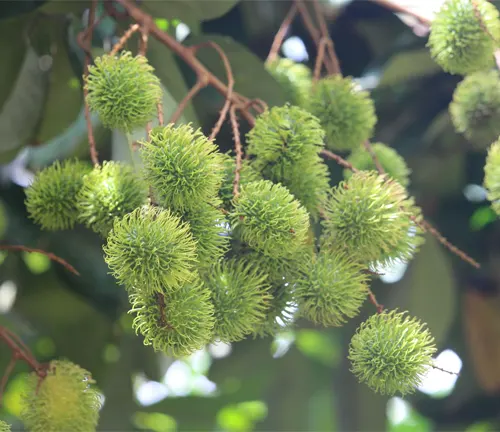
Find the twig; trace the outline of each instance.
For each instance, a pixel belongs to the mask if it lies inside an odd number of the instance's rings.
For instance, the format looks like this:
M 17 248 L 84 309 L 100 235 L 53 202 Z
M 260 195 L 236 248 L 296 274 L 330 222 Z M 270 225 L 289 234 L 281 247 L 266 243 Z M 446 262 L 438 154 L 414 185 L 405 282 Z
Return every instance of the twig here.
M 4 373 L 0 382 L 0 406 L 2 405 L 3 395 L 9 378 L 18 360 L 17 354 L 13 353 L 10 361 Z
M 88 90 L 85 82 L 83 89 L 84 99 L 85 115 L 86 121 L 90 155 L 93 164 L 98 168 L 99 164 L 98 153 L 96 149 L 96 144 L 92 124 L 88 102 Z M 87 80 L 91 58 L 90 54 L 95 17 L 95 12 L 97 4 L 97 0 L 92 0 L 89 13 L 88 24 L 88 33 L 86 39 L 81 41 L 86 45 L 84 64 L 84 81 Z
M 146 56 L 148 45 L 149 33 L 149 29 L 148 25 L 145 25 L 145 26 L 141 28 L 141 36 L 139 44 L 139 49 L 138 54 L 144 56 Z
M 324 149 L 322 150 L 321 150 L 320 154 L 325 157 L 334 160 L 338 164 L 343 167 L 352 171 L 352 172 L 356 172 L 360 171 L 351 164 L 351 163 L 334 153 L 328 150 Z
M 460 374 L 459 372 L 455 372 L 449 371 L 440 367 L 437 366 L 433 364 L 433 365 L 430 366 L 431 368 L 447 373 L 451 375 L 460 376 Z
M 297 7 L 295 3 L 294 3 L 286 15 L 279 29 L 274 38 L 270 51 L 266 60 L 267 65 L 268 64 L 274 61 L 278 57 L 278 53 L 281 46 L 288 30 L 291 24 L 297 13 Z
M 240 174 L 242 163 L 242 149 L 241 144 L 239 127 L 237 118 L 235 110 L 237 108 L 233 105 L 230 110 L 230 116 L 235 146 L 236 159 L 235 168 L 235 175 L 233 183 L 233 195 L 236 199 L 239 195 L 239 190 Z
M 207 81 L 199 79 L 196 83 L 190 90 L 179 104 L 176 110 L 170 119 L 168 123 L 173 123 L 177 122 L 185 108 L 189 102 L 202 88 L 206 87 Z
M 378 302 L 373 292 L 368 287 L 368 296 L 371 303 L 376 307 L 377 311 L 379 314 L 383 312 L 384 308 L 384 306 L 379 303 Z
M 313 78 L 314 81 L 318 81 L 320 77 L 321 72 L 321 68 L 324 63 L 324 61 L 326 46 L 328 43 L 328 39 L 322 38 L 321 38 L 315 63 Z
M 327 24 L 324 16 L 321 12 L 321 7 L 318 0 L 312 0 L 313 8 L 315 12 L 316 18 L 319 23 L 322 38 L 326 41 L 331 63 L 330 66 L 331 70 L 330 74 L 340 74 L 340 67 L 338 59 L 334 47 L 333 42 L 330 37 Z M 325 63 L 327 70 L 329 66 Z
M 138 31 L 140 28 L 139 24 L 135 23 L 136 24 L 132 24 L 129 28 L 115 45 L 110 52 L 110 55 L 113 56 L 115 55 L 123 48 L 126 43 L 134 33 Z
M 216 50 L 220 57 L 224 65 L 225 70 L 227 79 L 227 93 L 225 96 L 225 102 L 221 111 L 219 118 L 214 127 L 209 138 L 212 140 L 216 137 L 220 130 L 227 116 L 230 107 L 232 103 L 231 99 L 232 97 L 235 82 L 234 81 L 234 77 L 230 63 L 226 55 L 220 46 L 214 42 L 210 41 L 190 48 L 195 52 L 202 47 L 208 46 Z
M 425 220 L 418 221 L 413 215 L 410 220 L 414 221 L 423 230 L 428 232 L 432 235 L 445 247 L 460 258 L 474 267 L 478 269 L 481 267 L 479 263 L 464 252 L 455 246 L 450 242 L 436 229 L 428 222 Z
M 369 140 L 365 140 L 364 142 L 364 146 L 367 151 L 370 155 L 377 169 L 377 170 L 381 175 L 385 174 L 385 172 L 374 150 L 372 145 Z
M 52 253 L 39 249 L 31 248 L 21 245 L 0 245 L 0 250 L 15 251 L 22 251 L 30 253 L 39 253 L 44 255 L 49 258 L 49 259 L 58 263 L 65 267 L 68 270 L 76 275 L 80 276 L 80 273 L 71 265 L 68 262 Z

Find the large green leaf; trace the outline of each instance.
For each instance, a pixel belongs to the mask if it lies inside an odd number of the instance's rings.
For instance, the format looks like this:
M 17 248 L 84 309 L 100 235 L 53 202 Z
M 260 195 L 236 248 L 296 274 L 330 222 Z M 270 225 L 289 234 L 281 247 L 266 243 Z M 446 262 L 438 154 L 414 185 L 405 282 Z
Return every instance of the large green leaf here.
M 448 251 L 443 248 L 434 237 L 426 234 L 426 242 L 413 260 L 403 279 L 396 284 L 385 286 L 391 291 L 386 307 L 391 308 L 399 308 L 403 310 L 408 310 L 410 314 L 417 317 L 426 323 L 438 343 L 445 338 L 455 316 L 457 307 L 456 290 L 456 284 Z
M 46 3 L 46 0 L 25 0 L 21 1 L 17 0 L 4 0 L 0 2 L 0 20 L 31 12 Z
M 210 41 L 217 43 L 222 49 L 227 56 L 232 69 L 235 81 L 235 91 L 251 99 L 255 98 L 259 98 L 265 101 L 270 106 L 279 106 L 285 104 L 287 99 L 283 89 L 265 68 L 263 60 L 251 52 L 248 48 L 228 37 L 217 35 L 203 35 L 190 37 L 187 42 L 190 46 L 204 43 Z M 207 47 L 199 50 L 197 56 L 207 67 L 211 71 L 223 82 L 227 82 L 226 74 L 224 66 L 216 50 Z
M 13 159 L 20 148 L 29 142 L 33 135 L 41 117 L 48 88 L 50 66 L 42 65 L 40 56 L 30 47 L 26 53 L 24 61 L 15 84 L 8 99 L 4 104 L 0 113 L 0 162 L 6 163 Z

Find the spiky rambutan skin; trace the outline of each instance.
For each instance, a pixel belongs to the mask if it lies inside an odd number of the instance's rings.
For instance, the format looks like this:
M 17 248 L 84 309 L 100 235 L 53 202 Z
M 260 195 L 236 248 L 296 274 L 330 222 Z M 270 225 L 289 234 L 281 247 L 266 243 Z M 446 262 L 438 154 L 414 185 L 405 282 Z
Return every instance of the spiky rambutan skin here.
M 0 432 L 11 432 L 11 426 L 5 422 L 1 420 L 0 421 Z
M 224 171 L 223 172 L 223 179 L 222 184 L 219 190 L 219 196 L 223 203 L 223 208 L 228 209 L 232 208 L 233 190 L 233 185 L 235 174 L 236 165 L 235 158 L 227 154 L 222 154 Z M 243 186 L 251 182 L 257 181 L 262 179 L 262 177 L 258 171 L 254 169 L 252 165 L 247 160 L 243 160 L 240 172 L 240 178 L 239 185 Z
M 204 203 L 195 209 L 179 213 L 183 221 L 189 224 L 191 234 L 197 243 L 198 267 L 204 267 L 209 266 L 216 262 L 226 253 L 229 248 L 229 224 L 225 215 L 219 208 L 220 202 L 216 199 L 214 202 L 206 204 Z
M 428 44 L 432 57 L 445 71 L 454 74 L 465 75 L 489 68 L 493 65 L 493 55 L 496 45 L 495 41 L 500 41 L 500 23 L 498 9 L 486 0 L 446 0 L 432 21 Z
M 344 254 L 333 254 L 323 253 L 318 256 L 317 260 L 311 262 L 309 267 L 297 283 L 295 289 L 296 297 L 298 301 L 300 314 L 315 324 L 338 327 L 346 323 L 348 319 L 353 318 L 358 315 L 361 307 L 368 294 L 367 286 L 368 276 L 362 271 L 364 267 Z
M 408 198 L 405 189 L 396 182 L 372 171 L 358 171 L 348 180 L 340 183 L 337 187 L 333 188 L 328 199 L 325 203 L 325 212 L 326 218 L 323 222 L 324 230 L 321 240 L 323 244 L 345 252 L 353 258 L 364 264 L 377 263 L 383 265 L 389 265 L 396 261 L 407 261 L 411 259 L 423 240 L 421 229 L 411 220 L 412 216 L 418 221 L 421 216 L 420 210 L 414 205 L 413 200 Z
M 104 55 L 95 59 L 95 64 L 89 67 L 89 73 L 85 80 L 85 86 L 88 91 L 87 100 L 91 111 L 97 112 L 102 123 L 106 126 L 113 129 L 117 128 L 127 132 L 144 126 L 155 117 L 158 102 L 160 102 L 162 95 L 160 81 L 154 73 L 145 56 L 140 55 L 134 56 L 129 52 L 122 52 L 120 56 Z
M 248 154 L 258 157 L 261 164 L 267 164 L 279 161 L 296 161 L 319 153 L 324 146 L 324 138 L 325 134 L 318 119 L 303 109 L 295 106 L 286 105 L 281 107 L 274 107 L 259 115 L 254 126 L 247 135 Z
M 284 186 L 265 180 L 253 182 L 241 188 L 241 193 L 234 205 L 234 211 L 229 215 L 234 234 L 251 247 L 268 255 L 282 256 L 299 248 L 306 240 L 309 227 L 309 217 L 305 209 Z
M 374 152 L 380 164 L 388 176 L 396 181 L 406 188 L 409 184 L 409 180 L 410 170 L 407 165 L 405 160 L 393 149 L 382 143 L 374 143 L 372 146 Z M 356 168 L 360 170 L 371 170 L 376 171 L 377 167 L 370 154 L 362 145 L 359 148 L 353 151 L 347 160 Z M 352 171 L 346 169 L 344 172 L 344 178 L 349 179 L 352 175 Z
M 422 380 L 428 368 L 433 365 L 432 356 L 436 350 L 434 339 L 430 333 L 418 319 L 393 310 L 373 315 L 359 327 L 350 344 L 348 357 L 352 364 L 352 371 L 360 381 L 365 383 L 374 391 L 382 394 L 393 395 L 397 393 L 404 395 L 413 393 Z
M 452 122 L 457 132 L 464 134 L 471 143 L 476 149 L 483 150 L 499 137 L 500 133 L 500 73 L 495 70 L 478 72 L 467 76 L 463 81 L 459 83 L 453 95 L 453 101 L 449 106 Z
M 176 126 L 170 123 L 168 126 L 152 129 L 148 142 L 143 142 L 142 151 L 146 179 L 155 189 L 161 199 L 161 203 L 170 208 L 181 211 L 188 209 L 196 208 L 201 203 L 207 202 L 217 195 L 223 179 L 223 159 L 215 144 L 202 134 L 201 129 L 195 130 L 189 125 Z
M 304 105 L 309 95 L 312 84 L 312 77 L 311 70 L 306 66 L 286 58 L 278 58 L 273 61 L 266 64 L 266 68 L 269 72 L 281 86 L 285 93 L 288 102 L 295 105 L 302 106 Z
M 214 335 L 216 339 L 226 343 L 238 341 L 242 339 L 253 331 L 255 327 L 264 321 L 272 297 L 269 293 L 270 287 L 267 281 L 267 275 L 258 268 L 239 260 L 222 260 L 209 269 L 204 276 L 205 284 L 211 293 L 211 300 L 214 306 L 215 318 Z
M 368 92 L 359 90 L 351 77 L 341 77 L 337 75 L 321 79 L 313 86 L 310 98 L 306 106 L 309 111 L 320 120 L 321 125 L 326 133 L 326 146 L 332 150 L 347 151 L 355 149 L 372 135 L 377 121 L 374 104 Z
M 115 218 L 124 216 L 147 202 L 148 196 L 148 187 L 136 173 L 131 166 L 117 162 L 105 161 L 101 167 L 97 167 L 85 176 L 82 187 L 77 198 L 78 220 L 100 235 L 106 237 L 111 229 Z
M 89 164 L 75 160 L 66 160 L 62 162 L 56 161 L 50 166 L 37 173 L 32 183 L 26 190 L 26 205 L 28 213 L 33 220 L 45 230 L 63 230 L 72 228 L 77 221 L 78 214 L 77 201 L 77 196 L 83 184 L 83 178 L 92 168 Z
M 156 207 L 146 206 L 139 208 L 119 219 L 115 219 L 113 228 L 107 238 L 107 243 L 104 247 L 105 260 L 116 279 L 129 290 L 140 290 L 148 294 L 155 292 L 174 291 L 193 279 L 196 275 L 194 270 L 197 263 L 196 242 L 193 238 L 188 224 L 182 222 L 180 218 L 172 214 L 169 210 Z
M 134 314 L 133 327 L 136 332 L 144 335 L 144 345 L 152 345 L 154 350 L 163 352 L 170 356 L 177 357 L 184 357 L 202 348 L 212 340 L 214 323 L 213 306 L 210 300 L 210 291 L 204 287 L 200 280 L 197 279 L 191 283 L 186 284 L 176 291 L 168 294 L 157 293 L 152 295 L 141 292 L 137 292 L 129 296 L 132 307 L 129 313 Z
M 62 431 L 91 432 L 96 430 L 99 416 L 100 402 L 99 394 L 90 384 L 94 383 L 89 372 L 66 360 L 55 360 L 50 363 L 46 376 L 41 382 L 38 376 L 34 373 L 29 376 L 21 414 L 21 419 L 28 430 L 32 432 L 58 432 Z
M 292 163 L 282 162 L 267 165 L 262 171 L 262 175 L 267 179 L 285 186 L 306 209 L 315 220 L 319 215 L 319 210 L 321 205 L 324 201 L 330 188 L 329 170 L 322 158 L 316 155 L 312 155 L 307 158 Z
M 492 207 L 496 214 L 500 216 L 500 140 L 495 141 L 489 149 L 484 170 L 485 171 L 484 182 L 484 186 L 488 193 L 488 198 L 492 203 Z

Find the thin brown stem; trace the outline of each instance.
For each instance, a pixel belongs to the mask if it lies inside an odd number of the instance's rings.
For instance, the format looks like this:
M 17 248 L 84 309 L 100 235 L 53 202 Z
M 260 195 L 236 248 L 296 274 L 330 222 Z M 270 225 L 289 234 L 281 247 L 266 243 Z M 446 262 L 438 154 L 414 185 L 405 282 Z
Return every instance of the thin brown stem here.
M 239 189 L 240 175 L 242 163 L 242 149 L 241 144 L 239 127 L 237 118 L 236 113 L 236 107 L 232 106 L 230 110 L 230 116 L 235 147 L 236 160 L 235 167 L 235 175 L 233 183 L 233 195 L 236 199 L 239 195 Z
M 51 260 L 60 264 L 64 267 L 69 271 L 79 276 L 80 274 L 75 268 L 63 259 L 59 257 L 54 254 L 40 249 L 30 248 L 25 246 L 19 245 L 0 245 L 0 250 L 15 251 L 22 251 L 30 253 L 39 253 L 44 255 Z
M 85 115 L 89 146 L 89 150 L 92 163 L 97 167 L 99 166 L 98 151 L 97 153 L 96 146 L 95 137 L 94 137 L 89 105 L 88 104 L 88 90 L 86 85 L 86 81 L 88 76 L 91 59 L 91 49 L 93 29 L 94 28 L 95 14 L 97 4 L 97 0 L 92 0 L 89 13 L 88 22 L 88 33 L 86 38 L 82 41 L 86 47 L 84 63 L 84 84 L 83 89 L 84 99 Z
M 326 41 L 327 45 L 326 45 L 330 59 L 331 63 L 324 62 L 327 68 L 331 74 L 340 74 L 340 67 L 339 63 L 334 47 L 333 43 L 330 37 L 327 24 L 324 15 L 321 10 L 321 6 L 318 0 L 312 0 L 312 3 L 315 14 L 320 27 L 320 31 L 322 38 Z
M 144 56 L 146 56 L 148 46 L 149 32 L 147 25 L 145 27 L 141 28 L 141 38 L 140 38 L 138 54 Z
M 320 77 L 321 73 L 321 68 L 324 62 L 325 53 L 328 40 L 324 38 L 321 38 L 315 63 L 313 78 L 314 81 L 318 81 Z
M 16 361 L 20 360 L 28 364 L 39 377 L 44 377 L 46 373 L 45 369 L 42 366 L 31 354 L 27 353 L 21 348 L 19 346 L 12 337 L 12 332 L 5 327 L 0 326 L 0 340 L 3 340 L 5 344 L 9 347 L 16 359 Z
M 349 162 L 338 155 L 328 150 L 324 149 L 322 150 L 321 150 L 320 154 L 325 157 L 333 160 L 338 164 L 343 167 L 352 171 L 352 172 L 356 172 L 360 171 L 356 168 Z
M 378 302 L 373 292 L 368 287 L 368 295 L 370 302 L 374 305 L 376 309 L 379 314 L 383 312 L 384 308 L 384 306 L 379 303 Z
M 8 380 L 14 369 L 18 360 L 19 360 L 17 354 L 13 351 L 11 358 L 7 367 L 4 373 L 0 382 L 0 407 L 2 404 L 3 396 Z
M 384 168 L 382 166 L 374 150 L 372 145 L 369 140 L 365 140 L 363 144 L 365 148 L 370 155 L 376 167 L 378 172 L 382 175 L 385 174 Z
M 440 367 L 437 366 L 433 364 L 432 366 L 431 364 L 431 368 L 447 373 L 451 375 L 460 376 L 460 374 L 459 372 L 455 372 L 449 371 Z
M 168 123 L 176 123 L 182 114 L 187 105 L 196 95 L 202 88 L 206 87 L 206 81 L 198 80 L 194 86 L 190 90 L 179 104 L 176 110 L 170 119 Z
M 139 24 L 135 23 L 136 24 L 132 24 L 129 28 L 115 45 L 110 52 L 111 57 L 115 55 L 119 52 L 118 51 L 122 50 L 125 45 L 132 35 L 137 32 L 140 28 Z
M 164 118 L 163 105 L 161 101 L 157 103 L 157 114 L 159 125 L 162 126 L 164 125 Z
M 268 64 L 274 61 L 278 57 L 278 53 L 281 46 L 288 30 L 295 17 L 297 13 L 297 5 L 294 3 L 286 15 L 279 29 L 274 38 L 270 51 L 266 60 L 267 65 Z

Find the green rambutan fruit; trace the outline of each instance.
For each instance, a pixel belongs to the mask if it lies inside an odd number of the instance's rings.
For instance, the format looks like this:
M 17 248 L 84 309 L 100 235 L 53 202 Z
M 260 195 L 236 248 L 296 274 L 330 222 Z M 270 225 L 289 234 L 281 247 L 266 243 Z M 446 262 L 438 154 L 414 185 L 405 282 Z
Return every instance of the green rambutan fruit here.
M 273 107 L 258 116 L 253 127 L 247 135 L 248 146 L 247 151 L 249 155 L 257 156 L 261 165 L 281 161 L 295 161 L 317 155 L 324 148 L 324 138 L 325 134 L 318 119 L 303 109 L 295 106 L 286 105 L 281 107 Z
M 277 58 L 273 61 L 266 64 L 266 69 L 275 79 L 281 86 L 285 93 L 288 102 L 294 105 L 303 106 L 308 98 L 312 84 L 312 74 L 310 69 L 305 65 L 286 58 Z
M 32 183 L 26 190 L 26 207 L 29 214 L 32 219 L 45 230 L 63 230 L 72 228 L 77 221 L 78 214 L 77 201 L 77 196 L 83 184 L 83 178 L 92 168 L 89 164 L 75 160 L 66 160 L 62 162 L 56 161 L 50 166 L 37 173 Z
M 32 432 L 59 432 L 63 431 L 86 432 L 95 431 L 98 422 L 100 405 L 99 393 L 91 386 L 94 382 L 91 378 L 90 373 L 79 366 L 66 360 L 55 360 L 50 363 L 46 376 L 41 380 L 34 372 L 29 376 L 27 384 L 27 392 L 24 397 L 21 419 L 28 430 Z
M 143 127 L 156 116 L 157 104 L 161 100 L 162 94 L 160 80 L 153 73 L 154 69 L 143 55 L 134 56 L 129 52 L 122 52 L 120 56 L 104 55 L 95 59 L 95 65 L 89 67 L 89 73 L 85 80 L 85 86 L 88 91 L 87 100 L 91 111 L 96 112 L 104 125 L 113 129 L 117 128 L 127 132 L 137 128 Z
M 11 426 L 5 422 L 1 420 L 0 421 L 0 432 L 11 432 Z
M 306 108 L 320 120 L 321 125 L 326 133 L 326 146 L 332 150 L 347 151 L 357 148 L 372 135 L 377 121 L 374 104 L 368 92 L 359 89 L 351 77 L 341 77 L 337 75 L 321 79 L 313 85 L 312 91 Z
M 436 350 L 434 339 L 429 332 L 419 320 L 393 310 L 373 315 L 359 327 L 350 344 L 348 357 L 352 363 L 352 371 L 360 381 L 365 383 L 374 391 L 382 394 L 393 395 L 399 392 L 403 395 L 413 393 L 416 387 L 420 385 L 427 370 L 433 363 L 432 356 Z
M 472 74 L 459 83 L 453 95 L 453 101 L 449 106 L 452 122 L 457 132 L 464 134 L 474 147 L 482 151 L 500 136 L 500 73 L 496 70 L 490 71 L 483 71 Z
M 324 201 L 330 188 L 330 180 L 328 167 L 320 156 L 314 155 L 292 163 L 282 162 L 267 165 L 263 170 L 262 173 L 265 178 L 275 183 L 280 183 L 288 189 L 295 197 L 307 210 L 314 219 L 318 218 L 320 206 Z
M 140 291 L 130 295 L 130 301 L 133 308 L 128 312 L 134 314 L 133 327 L 137 333 L 141 333 L 144 337 L 144 344 L 153 346 L 153 350 L 163 352 L 170 356 L 177 357 L 184 357 L 202 348 L 212 340 L 214 323 L 213 306 L 210 300 L 210 291 L 204 287 L 199 278 L 191 283 L 186 284 L 176 291 L 167 294 L 157 293 L 152 295 Z
M 241 261 L 231 260 L 219 262 L 210 268 L 204 278 L 205 282 L 211 293 L 211 299 L 214 306 L 215 318 L 214 337 L 223 342 L 234 342 L 242 339 L 253 332 L 254 328 L 266 319 L 266 313 L 272 298 L 269 293 L 270 286 L 267 281 L 267 275 L 258 268 Z
M 234 209 L 230 216 L 232 226 L 234 234 L 251 247 L 268 255 L 281 256 L 291 253 L 302 245 L 306 241 L 309 227 L 309 216 L 305 209 L 284 186 L 265 180 L 253 182 L 241 188 L 241 193 L 234 205 Z
M 446 0 L 432 21 L 428 43 L 432 57 L 447 73 L 465 75 L 492 67 L 494 62 L 494 51 L 500 39 L 500 23 L 498 9 L 486 0 Z
M 364 267 L 344 254 L 329 254 L 323 253 L 318 256 L 317 260 L 311 262 L 309 267 L 295 286 L 295 294 L 298 301 L 300 314 L 315 324 L 338 327 L 346 323 L 348 319 L 353 318 L 358 315 L 361 307 L 368 294 L 367 286 L 368 276 L 362 271 Z
M 324 230 L 321 240 L 324 247 L 347 252 L 351 257 L 364 264 L 375 264 L 388 265 L 396 261 L 409 261 L 423 241 L 422 231 L 415 222 L 409 218 L 414 217 L 418 221 L 421 216 L 420 210 L 414 204 L 413 200 L 408 198 L 405 190 L 399 183 L 371 171 L 360 171 L 353 174 L 349 180 L 342 182 L 332 190 L 328 199 L 325 203 L 325 212 L 326 218 L 323 222 Z
M 233 185 L 235 174 L 236 165 L 235 158 L 227 154 L 222 154 L 224 171 L 223 172 L 223 180 L 219 192 L 219 196 L 223 203 L 223 208 L 228 209 L 232 208 L 233 190 Z M 250 163 L 246 160 L 242 160 L 242 164 L 240 172 L 240 180 L 239 185 L 243 186 L 251 182 L 257 181 L 262 179 L 262 177 L 258 171 L 254 169 Z
M 146 180 L 154 187 L 163 205 L 178 211 L 195 208 L 202 203 L 210 202 L 217 195 L 223 179 L 223 158 L 215 144 L 202 134 L 200 129 L 194 131 L 190 125 L 176 126 L 170 123 L 169 126 L 153 128 L 148 141 L 142 143 L 142 156 L 144 164 Z
M 179 213 L 183 220 L 189 224 L 191 234 L 197 243 L 197 247 L 198 265 L 202 267 L 209 266 L 218 260 L 226 253 L 229 248 L 229 225 L 226 217 L 219 208 L 220 202 L 216 199 L 213 203 L 205 204 L 204 203 L 195 209 Z
M 147 202 L 148 196 L 148 187 L 135 172 L 131 166 L 116 162 L 105 161 L 103 165 L 95 168 L 85 176 L 82 187 L 77 198 L 77 207 L 79 211 L 78 220 L 97 233 L 106 237 L 111 229 L 115 218 L 124 216 Z
M 485 166 L 484 186 L 488 193 L 488 200 L 492 202 L 492 207 L 496 214 L 500 216 L 500 140 L 496 140 L 489 148 Z
M 188 224 L 182 222 L 180 218 L 172 214 L 169 210 L 156 207 L 145 206 L 137 209 L 120 219 L 115 219 L 113 227 L 107 238 L 107 243 L 104 247 L 105 260 L 116 279 L 128 289 L 139 289 L 149 296 L 154 292 L 174 291 L 193 279 L 196 275 L 194 271 L 197 263 L 196 242 L 193 238 Z
M 405 160 L 392 148 L 382 143 L 374 143 L 372 146 L 374 152 L 380 164 L 388 176 L 396 181 L 406 188 L 409 184 L 409 180 L 410 170 L 407 165 Z M 369 152 L 362 145 L 359 148 L 353 151 L 347 160 L 356 168 L 359 170 L 372 170 L 376 172 L 377 168 Z M 344 178 L 349 179 L 352 175 L 352 171 L 347 169 L 343 171 Z

